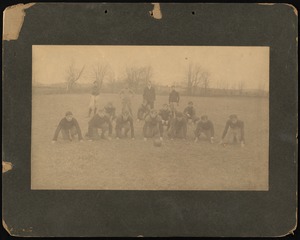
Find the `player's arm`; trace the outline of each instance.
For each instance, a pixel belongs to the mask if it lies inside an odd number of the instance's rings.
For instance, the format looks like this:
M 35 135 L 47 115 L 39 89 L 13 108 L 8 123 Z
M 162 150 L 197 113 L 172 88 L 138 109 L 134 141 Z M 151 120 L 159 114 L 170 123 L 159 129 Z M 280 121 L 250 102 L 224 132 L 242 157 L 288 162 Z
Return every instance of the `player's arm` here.
M 119 138 L 121 137 L 121 133 L 120 122 L 119 116 L 116 121 L 115 132 L 116 130 L 116 137 Z
M 224 139 L 228 131 L 229 127 L 229 121 L 227 121 L 227 122 L 222 135 L 222 141 Z
M 111 137 L 112 133 L 112 124 L 109 118 L 107 117 L 106 116 L 106 121 L 109 127 L 109 134 Z
M 244 137 L 244 122 L 241 122 L 241 141 L 244 143 L 245 142 Z
M 211 130 L 211 137 L 214 138 L 214 126 L 212 122 L 210 120 Z
M 143 135 L 145 139 L 146 137 L 146 132 L 149 125 L 149 121 L 147 117 L 145 120 L 145 122 L 143 128 Z
M 130 116 L 130 121 L 129 119 L 130 123 L 131 133 L 131 138 L 134 138 L 134 129 L 133 120 Z
M 57 141 L 57 140 L 59 133 L 60 132 L 62 128 L 62 124 L 63 120 L 61 120 L 58 125 L 54 134 L 53 141 Z
M 74 124 L 78 134 L 78 139 L 81 140 L 83 139 L 81 130 L 77 120 L 75 118 L 74 120 Z

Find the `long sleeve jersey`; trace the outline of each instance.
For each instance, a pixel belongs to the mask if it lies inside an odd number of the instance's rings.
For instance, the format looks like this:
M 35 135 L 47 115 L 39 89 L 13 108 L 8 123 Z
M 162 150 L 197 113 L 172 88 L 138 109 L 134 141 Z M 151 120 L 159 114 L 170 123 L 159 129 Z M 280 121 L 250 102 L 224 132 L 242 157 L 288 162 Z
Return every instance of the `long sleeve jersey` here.
M 106 113 L 107 114 L 112 118 L 114 118 L 116 114 L 115 115 L 116 109 L 115 107 L 106 107 L 104 108 Z
M 116 136 L 120 138 L 121 137 L 121 133 L 122 127 L 124 124 L 129 123 L 130 125 L 131 134 L 131 138 L 135 137 L 134 136 L 134 131 L 133 120 L 131 116 L 129 116 L 125 121 L 122 116 L 118 116 L 116 120 L 116 128 L 115 126 L 116 132 Z
M 172 137 L 174 137 L 178 134 L 177 133 L 181 132 L 183 134 L 182 137 L 186 138 L 187 130 L 187 120 L 184 118 L 183 117 L 180 121 L 176 118 L 175 118 L 171 121 L 170 132 Z
M 63 118 L 59 123 L 55 132 L 53 139 L 55 141 L 57 140 L 59 133 L 62 130 L 60 129 L 69 130 L 73 127 L 75 127 L 77 131 L 79 140 L 83 139 L 82 135 L 81 130 L 78 123 L 76 119 L 74 118 L 70 121 L 69 121 L 65 118 Z
M 146 131 L 149 126 L 151 128 L 158 127 L 160 135 L 161 138 L 163 135 L 163 129 L 162 120 L 160 116 L 158 115 L 154 118 L 152 118 L 149 114 L 145 119 L 144 127 L 143 128 L 143 132 L 144 136 L 146 135 Z
M 162 120 L 167 121 L 169 121 L 171 117 L 172 114 L 170 110 L 168 109 L 161 109 L 159 112 L 159 116 L 161 116 Z
M 222 139 L 224 139 L 227 133 L 229 128 L 234 129 L 240 129 L 241 131 L 241 141 L 244 141 L 244 122 L 240 120 L 239 119 L 236 123 L 232 123 L 229 119 L 226 123 L 226 124 L 225 128 L 223 132 Z
M 155 89 L 153 87 L 149 88 L 150 87 L 145 87 L 143 95 L 144 100 L 148 101 L 149 102 L 154 102 L 156 98 Z
M 101 126 L 105 123 L 107 123 L 109 128 L 109 133 L 111 136 L 112 132 L 112 124 L 108 116 L 101 117 L 97 114 L 95 115 L 94 115 L 92 119 L 89 122 L 89 127 L 96 128 L 101 128 Z
M 174 102 L 179 103 L 180 97 L 178 92 L 174 90 L 172 90 L 169 95 L 169 103 Z
M 184 110 L 184 112 L 182 113 L 186 114 L 184 115 L 189 114 L 191 117 L 196 115 L 196 112 L 194 107 L 187 106 Z
M 199 121 L 196 128 L 195 133 L 197 135 L 203 130 L 211 130 L 211 137 L 214 137 L 214 127 L 213 123 L 209 120 L 206 122 Z

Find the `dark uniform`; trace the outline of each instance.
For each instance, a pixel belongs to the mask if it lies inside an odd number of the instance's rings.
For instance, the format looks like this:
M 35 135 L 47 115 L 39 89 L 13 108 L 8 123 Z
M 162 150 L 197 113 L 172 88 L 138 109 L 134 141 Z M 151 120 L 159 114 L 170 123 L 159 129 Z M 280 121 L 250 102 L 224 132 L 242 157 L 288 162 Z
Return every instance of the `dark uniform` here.
M 150 109 L 153 109 L 154 107 L 154 102 L 156 99 L 156 95 L 155 90 L 151 85 L 150 89 L 147 85 L 147 87 L 145 87 L 143 95 L 143 98 L 146 105 L 149 105 Z
M 214 137 L 214 127 L 213 123 L 209 120 L 208 120 L 205 122 L 199 121 L 197 125 L 196 129 L 194 133 L 195 133 L 195 137 L 199 138 L 200 137 L 202 133 L 209 139 L 212 139 L 210 138 Z
M 93 118 L 89 121 L 88 126 L 88 132 L 86 136 L 92 139 L 97 138 L 99 137 L 98 133 L 98 129 L 101 129 L 102 133 L 101 132 L 101 137 L 104 138 L 107 131 L 108 130 L 110 136 L 112 133 L 112 125 L 110 120 L 108 116 L 101 117 L 97 114 L 93 116 Z
M 116 133 L 116 137 L 121 138 L 123 136 L 122 131 L 124 128 L 124 137 L 126 137 L 130 129 L 131 131 L 131 138 L 134 138 L 134 131 L 133 120 L 131 116 L 128 116 L 126 120 L 125 121 L 122 115 L 121 115 L 117 117 L 116 121 L 116 125 L 115 129 Z
M 78 123 L 76 119 L 74 118 L 70 121 L 69 121 L 65 118 L 63 118 L 59 123 L 59 125 L 58 125 L 53 138 L 54 141 L 58 141 L 57 140 L 60 130 L 62 133 L 63 139 L 72 141 L 76 135 L 78 135 L 78 139 L 81 140 L 83 139 L 82 135 L 81 130 Z
M 184 138 L 185 140 L 187 133 L 187 121 L 186 119 L 182 117 L 181 120 L 180 120 L 176 117 L 171 120 L 170 127 L 168 132 L 168 136 L 171 138 Z
M 159 134 L 160 137 L 163 137 L 163 129 L 162 120 L 160 116 L 158 115 L 157 114 L 155 118 L 153 118 L 149 115 L 147 115 L 145 119 L 145 121 L 143 129 L 143 134 L 145 138 L 151 138 L 156 136 Z

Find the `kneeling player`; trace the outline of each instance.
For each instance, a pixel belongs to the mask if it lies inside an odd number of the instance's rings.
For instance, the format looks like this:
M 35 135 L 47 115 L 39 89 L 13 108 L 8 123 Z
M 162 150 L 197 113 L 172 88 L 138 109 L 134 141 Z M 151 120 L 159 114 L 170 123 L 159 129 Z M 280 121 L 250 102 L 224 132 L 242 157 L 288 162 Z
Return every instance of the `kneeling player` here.
M 66 140 L 70 141 L 74 140 L 76 135 L 78 135 L 79 142 L 80 141 L 82 141 L 83 137 L 82 138 L 81 130 L 77 121 L 73 116 L 72 112 L 68 111 L 69 112 L 66 112 L 65 116 L 59 123 L 59 125 L 58 125 L 53 138 L 52 143 L 54 143 L 56 142 L 60 131 L 62 132 L 62 136 L 64 140 Z
M 145 101 L 144 101 L 139 108 L 137 114 L 137 119 L 138 121 L 143 120 L 144 120 L 147 115 L 148 115 L 150 110 L 149 111 L 149 107 Z
M 112 132 L 112 126 L 111 122 L 109 118 L 105 113 L 105 110 L 103 109 L 99 110 L 98 110 L 97 114 L 95 114 L 93 118 L 89 121 L 88 126 L 88 132 L 86 135 L 91 141 L 99 138 L 98 129 L 102 130 L 101 131 L 101 138 L 104 139 L 106 138 L 106 132 L 109 131 L 109 135 L 108 138 L 110 141 Z
M 130 129 L 131 131 L 131 138 L 134 139 L 134 131 L 133 120 L 129 112 L 128 111 L 124 111 L 119 117 L 117 117 L 116 121 L 116 125 L 115 129 L 116 133 L 116 139 L 118 139 L 124 137 L 126 138 L 129 131 Z
M 185 108 L 183 113 L 186 118 L 188 121 L 188 122 L 192 121 L 190 122 L 196 123 L 199 119 L 196 115 L 196 111 L 193 105 L 193 102 L 191 101 L 187 104 L 189 105 Z
M 168 130 L 168 135 L 172 140 L 175 138 L 177 138 L 186 139 L 187 131 L 187 121 L 184 117 L 183 113 L 179 112 L 177 112 L 174 119 L 173 117 L 170 124 L 169 132 Z
M 156 110 L 152 109 L 148 115 L 146 116 L 144 125 L 143 130 L 144 139 L 146 142 L 147 138 L 153 138 L 159 135 L 160 139 L 161 140 L 162 140 L 163 132 L 162 118 L 158 115 Z
M 113 119 L 114 121 L 116 117 L 115 111 L 116 113 L 116 108 L 114 107 L 112 102 L 108 102 L 104 109 L 105 109 L 105 112 L 106 114 L 109 118 L 112 123 Z
M 162 122 L 163 126 L 167 126 L 169 129 L 169 125 L 172 114 L 172 112 L 171 112 L 169 107 L 168 104 L 164 104 L 162 109 L 160 109 L 159 114 L 159 115 L 162 119 Z
M 229 116 L 229 120 L 226 123 L 225 129 L 224 129 L 221 142 L 219 143 L 224 145 L 228 143 L 229 144 L 240 143 L 243 148 L 244 144 L 244 122 L 238 119 L 237 115 L 233 114 Z
M 202 134 L 212 143 L 213 143 L 214 135 L 214 126 L 212 122 L 208 119 L 208 116 L 204 115 L 200 117 L 202 118 L 201 119 L 197 124 L 197 126 L 195 132 L 195 142 L 197 142 L 200 138 Z

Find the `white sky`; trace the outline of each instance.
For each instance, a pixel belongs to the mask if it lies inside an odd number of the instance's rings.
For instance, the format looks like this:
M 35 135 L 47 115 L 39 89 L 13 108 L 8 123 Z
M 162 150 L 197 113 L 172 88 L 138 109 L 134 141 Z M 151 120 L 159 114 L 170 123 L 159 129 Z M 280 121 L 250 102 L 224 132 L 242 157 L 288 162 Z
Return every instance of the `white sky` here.
M 35 45 L 32 47 L 33 53 L 33 82 L 36 83 L 48 84 L 65 82 L 66 70 L 72 62 L 76 68 L 80 68 L 85 65 L 84 73 L 79 81 L 82 83 L 90 83 L 92 80 L 91 76 L 93 67 L 98 63 L 102 63 L 109 64 L 117 79 L 124 77 L 126 67 L 137 66 L 146 66 L 151 65 L 153 69 L 153 76 L 152 81 L 164 85 L 179 84 L 185 81 L 188 67 L 190 63 L 199 65 L 210 74 L 210 87 L 217 87 L 226 82 L 231 86 L 243 80 L 247 89 L 256 89 L 264 86 L 264 90 L 269 90 L 269 47 L 231 47 L 197 46 L 121 46 L 55 45 Z

